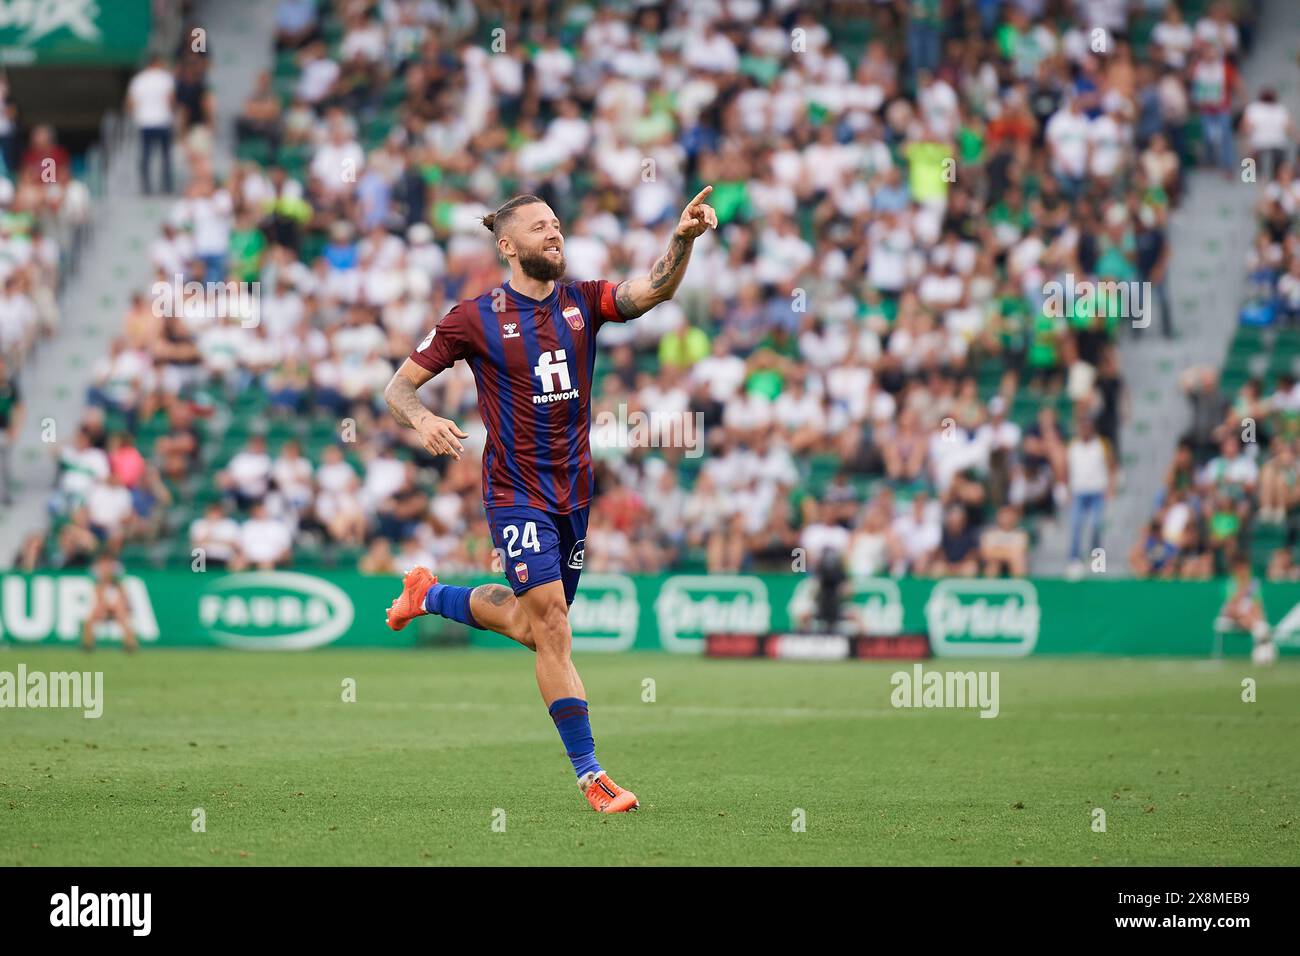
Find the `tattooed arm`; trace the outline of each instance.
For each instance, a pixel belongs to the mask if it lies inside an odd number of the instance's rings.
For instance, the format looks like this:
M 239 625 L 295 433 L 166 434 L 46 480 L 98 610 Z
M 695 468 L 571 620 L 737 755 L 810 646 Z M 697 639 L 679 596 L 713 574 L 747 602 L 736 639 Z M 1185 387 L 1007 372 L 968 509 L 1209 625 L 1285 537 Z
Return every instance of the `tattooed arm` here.
M 448 454 L 459 460 L 464 449 L 459 440 L 469 436 L 453 422 L 435 415 L 419 400 L 417 390 L 433 377 L 430 372 L 408 358 L 394 375 L 383 394 L 393 417 L 399 424 L 416 430 L 424 447 L 434 456 Z
M 619 313 L 625 318 L 635 318 L 662 302 L 671 299 L 681 282 L 691 255 L 694 240 L 709 228 L 716 228 L 718 222 L 715 210 L 704 202 L 712 190 L 712 186 L 706 186 L 685 208 L 664 255 L 656 262 L 648 276 L 620 282 L 615 291 L 615 300 Z

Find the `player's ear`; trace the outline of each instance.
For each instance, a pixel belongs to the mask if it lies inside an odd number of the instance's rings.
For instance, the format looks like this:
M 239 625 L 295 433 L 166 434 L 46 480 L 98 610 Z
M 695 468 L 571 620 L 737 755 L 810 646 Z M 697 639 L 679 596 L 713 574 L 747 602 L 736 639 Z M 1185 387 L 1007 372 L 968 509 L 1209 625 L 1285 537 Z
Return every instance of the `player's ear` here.
M 502 236 L 497 240 L 498 253 L 502 258 L 508 260 L 511 256 L 515 255 L 516 251 L 513 241 L 509 236 Z

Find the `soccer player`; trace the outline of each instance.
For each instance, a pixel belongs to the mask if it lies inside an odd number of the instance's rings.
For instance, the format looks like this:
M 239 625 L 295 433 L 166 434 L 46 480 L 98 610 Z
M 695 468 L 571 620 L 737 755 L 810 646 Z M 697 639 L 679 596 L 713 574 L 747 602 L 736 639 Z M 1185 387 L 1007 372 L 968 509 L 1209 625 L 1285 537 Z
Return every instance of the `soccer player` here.
M 1240 629 L 1249 632 L 1253 638 L 1252 661 L 1258 665 L 1270 665 L 1276 660 L 1277 650 L 1262 599 L 1260 581 L 1253 576 L 1249 557 L 1239 556 L 1231 564 L 1231 575 L 1225 584 L 1225 601 L 1215 625 L 1220 630 Z
M 510 587 L 490 583 L 472 588 L 440 584 L 428 569 L 416 566 L 403 577 L 403 590 L 387 611 L 388 626 L 399 631 L 415 616 L 431 613 L 506 636 L 535 652 L 536 681 L 577 775 L 578 785 L 595 811 L 611 813 L 637 809 L 637 796 L 615 784 L 596 759 L 584 685 L 572 662 L 568 610 L 575 596 L 583 562 L 594 470 L 589 445 L 590 411 L 597 333 L 604 323 L 630 320 L 672 297 L 682 280 L 695 239 L 718 224 L 715 210 L 705 202 L 713 187 L 707 185 L 683 210 L 666 251 L 646 276 L 613 284 L 605 280 L 562 283 L 566 268 L 561 224 L 547 203 L 533 195 L 517 196 L 483 219 L 512 275 L 506 285 L 457 304 L 440 320 L 397 371 L 384 393 L 395 420 L 415 430 L 429 453 L 461 458 L 466 431 L 427 410 L 416 390 L 460 359 L 468 362 L 475 377 L 479 410 L 488 433 L 483 461 L 483 496 L 494 545 Z
M 132 624 L 130 607 L 122 581 L 123 569 L 112 556 L 106 554 L 100 556 L 94 563 L 94 586 L 92 608 L 83 623 L 82 636 L 82 648 L 87 651 L 94 650 L 98 626 L 109 621 L 116 623 L 121 630 L 125 649 L 130 654 L 140 649 Z

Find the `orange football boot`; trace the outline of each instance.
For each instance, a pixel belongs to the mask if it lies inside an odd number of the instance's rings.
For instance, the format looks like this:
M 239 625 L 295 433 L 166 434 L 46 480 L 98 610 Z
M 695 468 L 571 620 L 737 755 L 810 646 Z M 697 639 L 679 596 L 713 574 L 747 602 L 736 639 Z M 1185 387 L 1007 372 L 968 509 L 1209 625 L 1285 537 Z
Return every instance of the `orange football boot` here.
M 403 576 L 403 590 L 387 610 L 386 615 L 387 626 L 396 631 L 400 631 L 414 618 L 428 613 L 424 607 L 424 601 L 429 588 L 437 582 L 436 576 L 423 566 L 415 566 Z
M 613 782 L 605 772 L 601 770 L 599 774 L 589 773 L 579 780 L 578 785 L 595 811 L 605 813 L 616 813 L 638 810 L 639 804 L 635 794 L 623 789 Z

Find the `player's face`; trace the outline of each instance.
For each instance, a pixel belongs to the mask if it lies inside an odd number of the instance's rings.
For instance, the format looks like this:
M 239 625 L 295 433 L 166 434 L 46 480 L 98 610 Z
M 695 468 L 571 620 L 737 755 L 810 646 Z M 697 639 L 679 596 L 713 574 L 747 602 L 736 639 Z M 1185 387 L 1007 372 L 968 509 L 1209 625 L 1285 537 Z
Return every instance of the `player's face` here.
M 519 208 L 511 224 L 510 237 L 515 248 L 519 267 L 528 277 L 542 281 L 549 281 L 561 278 L 567 269 L 563 253 L 564 239 L 558 218 L 548 205 L 540 202 Z

